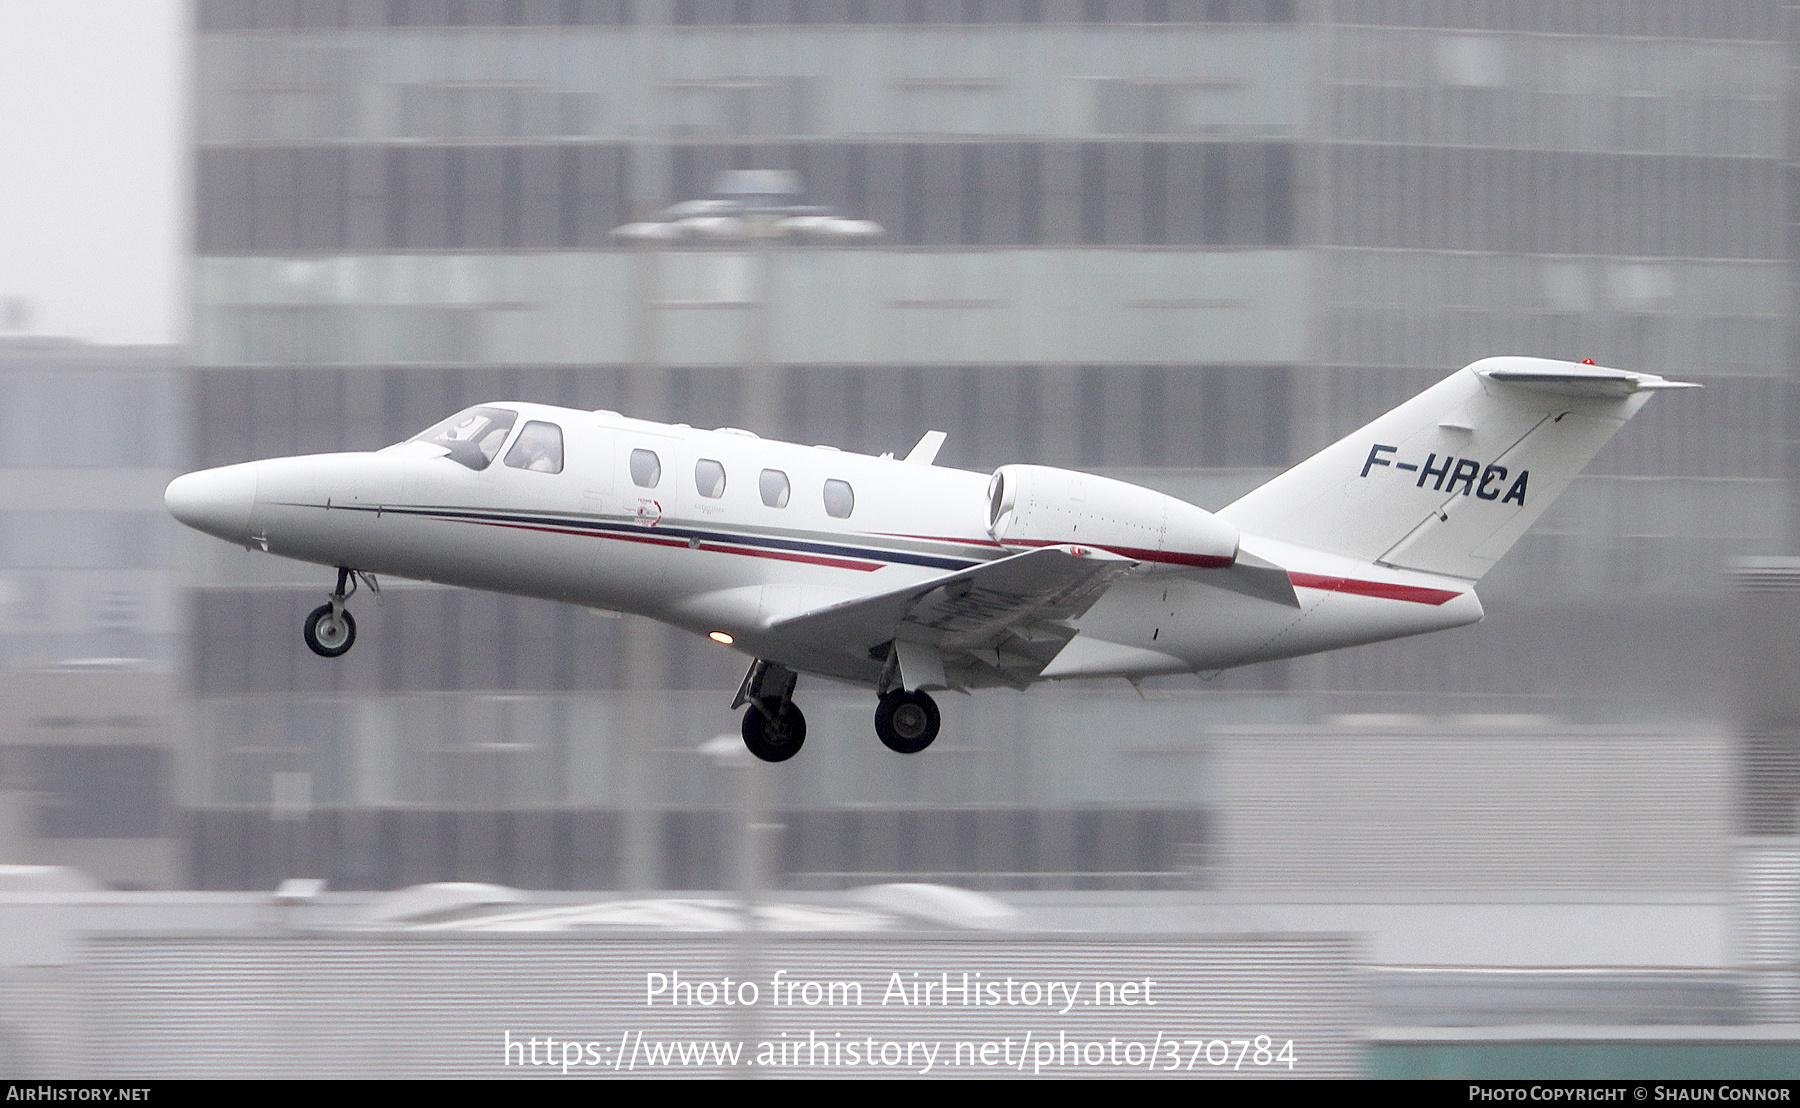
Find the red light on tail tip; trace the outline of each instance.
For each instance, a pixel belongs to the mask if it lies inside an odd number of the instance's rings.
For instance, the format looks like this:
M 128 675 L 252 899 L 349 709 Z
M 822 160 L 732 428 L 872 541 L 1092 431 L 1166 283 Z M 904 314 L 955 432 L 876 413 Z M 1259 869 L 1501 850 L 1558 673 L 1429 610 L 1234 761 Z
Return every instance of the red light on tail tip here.
M 1585 358 L 1581 364 L 1588 365 L 1595 365 L 1594 361 L 1590 358 Z

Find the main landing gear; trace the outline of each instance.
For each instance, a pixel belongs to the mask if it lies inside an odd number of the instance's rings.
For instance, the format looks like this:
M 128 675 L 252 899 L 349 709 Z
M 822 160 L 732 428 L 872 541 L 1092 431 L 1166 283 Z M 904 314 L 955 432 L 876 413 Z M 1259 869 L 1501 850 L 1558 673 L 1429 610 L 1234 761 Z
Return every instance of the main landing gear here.
M 934 700 L 925 692 L 896 688 L 881 696 L 875 715 L 875 727 L 879 740 L 892 751 L 905 754 L 917 753 L 927 748 L 936 739 L 940 726 L 940 714 Z
M 356 636 L 356 624 L 346 605 L 347 599 L 356 592 L 359 580 L 366 580 L 372 591 L 379 595 L 379 588 L 373 577 L 345 567 L 339 567 L 337 583 L 328 603 L 317 608 L 308 615 L 303 626 L 303 637 L 310 650 L 323 657 L 334 658 L 347 653 L 354 644 Z
M 745 707 L 742 723 L 742 735 L 748 751 L 765 762 L 782 762 L 796 755 L 807 737 L 805 716 L 791 698 L 798 678 L 795 672 L 777 663 L 760 659 L 753 662 L 739 689 L 731 707 Z M 919 753 L 931 745 L 939 733 L 941 720 L 938 706 L 929 694 L 896 686 L 882 694 L 874 718 L 878 738 L 888 749 L 905 754 Z
M 742 735 L 746 746 L 753 755 L 766 762 L 781 762 L 793 757 L 803 745 L 806 734 L 805 716 L 792 700 L 792 693 L 798 679 L 795 672 L 775 663 L 758 658 L 751 666 L 732 705 L 733 709 L 748 704 L 742 723 Z
M 908 663 L 903 663 L 902 655 L 906 645 L 897 641 L 887 646 L 886 659 L 876 688 L 880 697 L 874 719 L 877 736 L 884 745 L 897 753 L 912 754 L 925 750 L 937 738 L 941 721 L 940 712 L 933 698 L 920 689 L 908 690 L 906 676 L 902 671 Z M 933 667 L 938 670 L 934 677 L 922 675 L 925 681 L 942 681 L 941 665 L 934 650 L 928 650 L 925 656 L 927 674 Z

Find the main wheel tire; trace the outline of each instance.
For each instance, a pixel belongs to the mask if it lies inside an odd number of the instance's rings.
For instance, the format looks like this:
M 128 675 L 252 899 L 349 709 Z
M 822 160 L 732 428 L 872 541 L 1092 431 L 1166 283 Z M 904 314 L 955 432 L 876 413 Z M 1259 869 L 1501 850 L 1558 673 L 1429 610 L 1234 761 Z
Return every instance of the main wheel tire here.
M 929 747 L 937 736 L 941 722 L 939 710 L 932 698 L 924 692 L 909 692 L 897 689 L 882 697 L 875 714 L 875 727 L 881 742 L 893 751 L 905 754 L 917 753 Z
M 349 651 L 354 644 L 356 635 L 355 621 L 348 610 L 334 612 L 333 604 L 327 603 L 311 612 L 304 623 L 303 636 L 308 647 L 315 653 L 323 657 L 332 658 L 340 656 Z
M 779 704 L 771 698 L 765 701 L 763 707 L 750 706 L 743 717 L 742 734 L 746 746 L 755 757 L 766 762 L 782 762 L 794 756 L 803 745 L 806 733 L 806 724 L 803 712 L 791 701 Z

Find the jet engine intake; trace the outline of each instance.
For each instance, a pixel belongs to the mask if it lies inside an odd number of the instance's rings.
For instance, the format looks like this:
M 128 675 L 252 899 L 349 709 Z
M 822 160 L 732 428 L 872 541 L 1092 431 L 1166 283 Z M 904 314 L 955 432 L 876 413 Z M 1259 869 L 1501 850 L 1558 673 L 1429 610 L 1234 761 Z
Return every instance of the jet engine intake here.
M 1030 465 L 1008 465 L 996 470 L 989 486 L 989 534 L 1003 546 L 1017 549 L 1069 545 L 1089 545 L 1157 567 L 1176 569 L 1229 567 L 1236 562 L 1240 534 L 1234 525 L 1180 499 L 1127 482 L 1059 468 Z

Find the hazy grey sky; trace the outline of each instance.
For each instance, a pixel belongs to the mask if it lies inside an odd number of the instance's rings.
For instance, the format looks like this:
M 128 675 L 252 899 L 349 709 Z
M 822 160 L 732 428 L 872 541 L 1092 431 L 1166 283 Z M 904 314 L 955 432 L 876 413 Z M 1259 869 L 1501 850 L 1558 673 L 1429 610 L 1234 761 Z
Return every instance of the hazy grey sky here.
M 0 0 L 0 300 L 25 297 L 33 307 L 30 329 L 110 344 L 185 341 L 185 280 L 187 227 L 185 129 L 187 0 Z

